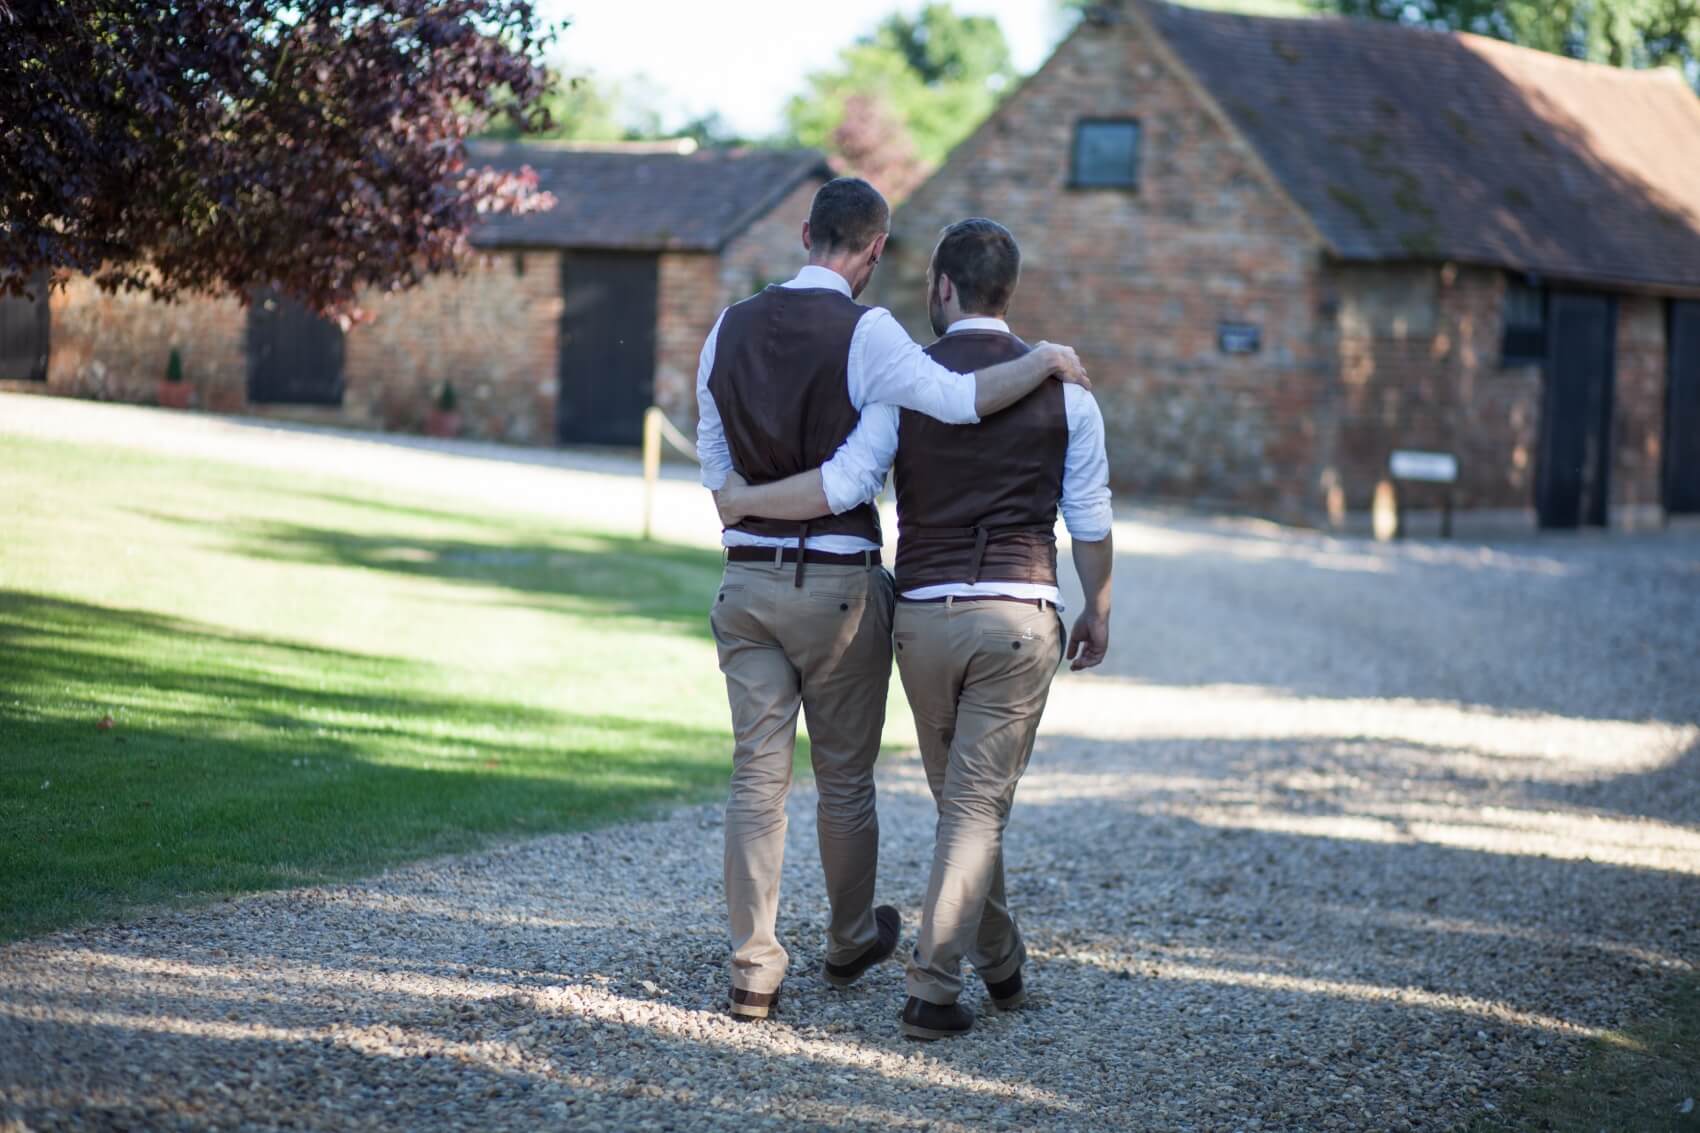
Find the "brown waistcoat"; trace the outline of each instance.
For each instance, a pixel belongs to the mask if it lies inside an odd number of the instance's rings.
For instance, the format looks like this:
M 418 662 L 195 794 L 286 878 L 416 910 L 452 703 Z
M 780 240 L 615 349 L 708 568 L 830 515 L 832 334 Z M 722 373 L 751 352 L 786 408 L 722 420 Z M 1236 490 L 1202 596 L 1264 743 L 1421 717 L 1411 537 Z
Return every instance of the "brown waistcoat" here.
M 971 426 L 950 426 L 909 410 L 901 412 L 895 472 L 899 533 L 896 573 L 899 592 L 935 584 L 1001 581 L 1056 584 L 1055 525 L 1062 488 L 1069 435 L 1064 387 L 1049 379 L 1018 403 Z M 926 352 L 947 368 L 967 374 L 1026 354 L 1030 348 L 1016 336 L 996 331 L 964 331 L 940 337 Z
M 708 386 L 722 421 L 733 465 L 750 484 L 770 483 L 826 464 L 854 429 L 860 415 L 848 396 L 848 356 L 855 326 L 867 309 L 833 289 L 792 289 L 774 285 L 727 309 L 721 322 Z M 879 516 L 873 505 L 863 505 L 844 514 L 808 521 L 806 535 L 849 534 L 881 543 Z M 761 536 L 794 537 L 804 534 L 805 524 L 749 516 L 734 529 Z

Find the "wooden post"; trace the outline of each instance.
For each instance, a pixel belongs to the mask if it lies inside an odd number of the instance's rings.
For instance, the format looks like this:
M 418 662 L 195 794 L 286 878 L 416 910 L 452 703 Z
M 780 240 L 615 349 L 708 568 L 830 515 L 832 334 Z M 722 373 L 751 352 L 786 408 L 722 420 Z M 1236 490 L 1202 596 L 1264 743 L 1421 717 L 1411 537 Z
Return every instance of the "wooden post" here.
M 654 499 L 659 473 L 662 437 L 662 410 L 654 405 L 645 410 L 643 426 L 643 471 L 644 483 L 642 529 L 642 538 L 646 541 L 653 539 L 653 521 Z

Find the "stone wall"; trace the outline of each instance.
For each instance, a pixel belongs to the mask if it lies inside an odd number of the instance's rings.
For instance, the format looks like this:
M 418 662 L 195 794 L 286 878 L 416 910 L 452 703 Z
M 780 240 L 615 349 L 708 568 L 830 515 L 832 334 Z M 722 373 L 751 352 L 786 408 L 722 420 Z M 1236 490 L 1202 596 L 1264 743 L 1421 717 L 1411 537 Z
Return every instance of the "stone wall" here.
M 1325 274 L 1325 302 L 1337 309 L 1334 344 L 1339 374 L 1338 440 L 1333 476 L 1348 510 L 1368 509 L 1393 449 L 1450 451 L 1460 459 L 1460 477 L 1454 499 L 1459 507 L 1522 508 L 1531 507 L 1542 381 L 1539 365 L 1501 366 L 1503 273 L 1484 269 L 1417 265 L 1387 267 L 1335 265 Z
M 47 380 L 0 382 L 0 389 L 139 403 L 155 401 L 158 380 L 164 376 L 172 348 L 179 348 L 185 379 L 196 388 L 200 405 L 220 411 L 237 411 L 244 407 L 246 386 L 245 312 L 238 300 L 195 297 L 168 304 L 156 302 L 139 292 L 105 293 L 85 277 L 74 277 L 50 294 L 51 326 Z
M 1334 472 L 1349 509 L 1367 508 L 1394 448 L 1430 449 L 1455 453 L 1461 463 L 1455 501 L 1460 508 L 1533 509 L 1545 377 L 1539 364 L 1502 365 L 1504 272 L 1485 268 L 1413 265 L 1395 268 L 1341 265 L 1326 272 L 1325 302 L 1338 307 L 1335 329 L 1340 384 L 1339 437 Z M 1619 296 L 1613 424 L 1615 446 L 1611 500 L 1621 522 L 1632 518 L 1629 510 L 1658 505 L 1666 375 L 1665 306 L 1661 299 Z
M 560 301 L 558 252 L 493 253 L 477 257 L 460 276 L 434 276 L 410 291 L 367 298 L 373 321 L 350 328 L 345 337 L 345 403 L 339 407 L 250 404 L 247 394 L 247 311 L 237 299 L 190 296 L 169 304 L 138 293 L 105 294 L 81 276 L 51 297 L 52 324 L 47 382 L 0 382 L 0 388 L 139 403 L 153 403 L 172 348 L 178 349 L 198 408 L 320 423 L 417 431 L 441 383 L 452 381 L 459 396 L 466 436 L 524 443 L 552 443 Z
M 871 297 L 890 308 L 921 341 L 928 340 L 923 274 L 939 229 L 962 216 L 987 215 L 1009 226 L 1022 246 L 1024 273 L 1010 315 L 1013 330 L 1027 339 L 1064 341 L 1078 348 L 1091 373 L 1105 418 L 1113 479 L 1126 496 L 1228 505 L 1299 520 L 1320 517 L 1329 437 L 1329 378 L 1318 332 L 1320 245 L 1304 218 L 1264 176 L 1247 146 L 1227 128 L 1158 41 L 1136 20 L 1105 27 L 1084 24 L 897 212 L 890 263 L 882 267 Z M 1078 189 L 1067 184 L 1075 122 L 1098 117 L 1139 119 L 1142 131 L 1139 185 L 1134 189 Z M 1222 323 L 1254 324 L 1262 339 L 1255 354 L 1225 354 L 1217 336 Z
M 346 391 L 343 408 L 306 412 L 294 407 L 263 407 L 261 413 L 374 425 L 393 431 L 419 431 L 437 390 L 446 382 L 454 384 L 462 414 L 464 436 L 536 445 L 554 443 L 562 268 L 557 251 L 494 251 L 480 256 L 460 275 L 434 276 L 412 290 L 368 299 L 374 321 L 350 329 L 344 342 Z

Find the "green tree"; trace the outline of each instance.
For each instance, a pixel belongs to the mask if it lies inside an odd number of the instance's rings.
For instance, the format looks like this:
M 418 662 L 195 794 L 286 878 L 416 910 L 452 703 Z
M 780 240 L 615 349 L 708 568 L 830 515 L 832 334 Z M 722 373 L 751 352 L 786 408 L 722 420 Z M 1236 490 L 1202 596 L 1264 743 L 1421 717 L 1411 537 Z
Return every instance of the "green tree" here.
M 1001 94 L 1015 77 L 1006 40 L 994 17 L 957 15 L 946 3 L 932 2 L 912 18 L 900 13 L 889 16 L 871 33 L 843 49 L 834 68 L 809 75 L 805 92 L 794 97 L 787 106 L 787 124 L 798 143 L 827 150 L 853 171 L 873 176 L 880 169 L 888 195 L 897 197 L 938 163 L 991 112 Z
M 1341 13 L 1481 34 L 1549 52 L 1621 67 L 1641 68 L 1672 65 L 1682 68 L 1692 84 L 1700 81 L 1700 0 L 1323 0 L 1329 9 Z

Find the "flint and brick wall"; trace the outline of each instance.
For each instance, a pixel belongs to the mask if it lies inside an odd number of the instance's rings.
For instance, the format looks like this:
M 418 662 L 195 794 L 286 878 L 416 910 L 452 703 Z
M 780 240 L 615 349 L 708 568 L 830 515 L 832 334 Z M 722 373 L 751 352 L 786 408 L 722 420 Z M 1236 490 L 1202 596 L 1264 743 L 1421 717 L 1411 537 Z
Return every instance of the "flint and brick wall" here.
M 1010 313 L 1011 329 L 1029 341 L 1048 339 L 1075 345 L 1088 365 L 1105 419 L 1113 480 L 1128 495 L 1231 505 L 1300 520 L 1321 515 L 1330 379 L 1316 329 L 1321 267 L 1319 246 L 1304 219 L 1260 173 L 1244 143 L 1228 132 L 1162 49 L 1134 23 L 1081 28 L 902 207 L 894 221 L 895 246 L 876 279 L 874 301 L 890 307 L 921 342 L 932 337 L 925 310 L 924 269 L 940 228 L 967 215 L 986 215 L 1009 226 L 1023 249 L 1023 276 Z M 1067 183 L 1075 122 L 1093 117 L 1136 117 L 1142 128 L 1139 187 L 1132 189 L 1071 189 Z M 1225 355 L 1217 342 L 1220 322 L 1257 324 L 1262 348 L 1252 355 Z
M 1531 507 L 1540 415 L 1542 380 L 1540 365 L 1501 366 L 1503 273 L 1483 269 L 1418 265 L 1382 267 L 1336 265 L 1326 273 L 1326 302 L 1336 308 L 1334 347 L 1338 376 L 1338 439 L 1332 478 L 1349 510 L 1367 509 L 1395 448 L 1453 452 L 1461 464 L 1454 502 L 1465 508 Z
M 693 435 L 696 418 L 695 381 L 701 348 L 721 310 L 772 283 L 790 279 L 805 260 L 799 233 L 821 181 L 809 179 L 791 191 L 778 205 L 727 244 L 718 256 L 705 253 L 668 253 L 660 256 L 656 363 L 654 400 L 687 435 Z
M 1544 379 L 1540 364 L 1502 365 L 1504 273 L 1490 269 L 1454 266 L 1409 265 L 1395 268 L 1336 266 L 1327 271 L 1327 301 L 1338 305 L 1336 336 L 1340 387 L 1336 473 L 1347 509 L 1367 509 L 1392 451 L 1402 448 L 1452 452 L 1461 464 L 1454 502 L 1461 508 L 1532 509 L 1540 434 Z M 1610 500 L 1623 522 L 1633 518 L 1625 509 L 1658 506 L 1667 362 L 1663 300 L 1626 294 L 1618 299 L 1613 427 L 1615 451 Z
M 50 295 L 51 329 L 46 381 L 0 381 L 0 389 L 125 402 L 150 402 L 155 399 L 157 382 L 165 375 L 172 347 L 179 347 L 185 379 L 197 389 L 201 405 L 221 411 L 239 411 L 246 402 L 245 310 L 236 299 L 191 298 L 175 304 L 160 304 L 138 292 L 104 293 L 85 277 L 76 277 Z
M 262 407 L 264 414 L 373 426 L 394 431 L 420 431 L 435 394 L 445 381 L 455 386 L 464 436 L 518 443 L 550 444 L 555 436 L 559 327 L 562 310 L 560 253 L 550 251 L 501 251 L 480 255 L 463 274 L 431 277 L 414 289 L 367 300 L 375 320 L 351 329 L 345 337 L 345 398 L 341 408 L 305 410 L 299 407 Z
M 461 275 L 432 277 L 410 291 L 372 296 L 365 302 L 374 319 L 349 329 L 344 338 L 344 402 L 338 407 L 251 404 L 248 400 L 247 311 L 236 299 L 189 296 L 175 303 L 159 303 L 139 293 L 108 295 L 80 276 L 51 298 L 52 329 L 47 381 L 0 382 L 1 389 L 150 404 L 173 347 L 178 347 L 197 407 L 219 412 L 247 412 L 272 418 L 410 432 L 420 430 L 435 395 L 445 381 L 455 385 L 466 437 L 530 444 L 553 444 L 558 383 L 562 256 L 558 251 L 494 249 L 476 257 Z M 803 260 L 799 233 L 819 180 L 808 180 L 718 252 L 677 252 L 658 255 L 655 398 L 688 436 L 695 426 L 695 376 L 699 351 L 720 310 L 770 282 L 789 278 Z

